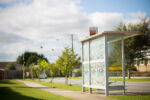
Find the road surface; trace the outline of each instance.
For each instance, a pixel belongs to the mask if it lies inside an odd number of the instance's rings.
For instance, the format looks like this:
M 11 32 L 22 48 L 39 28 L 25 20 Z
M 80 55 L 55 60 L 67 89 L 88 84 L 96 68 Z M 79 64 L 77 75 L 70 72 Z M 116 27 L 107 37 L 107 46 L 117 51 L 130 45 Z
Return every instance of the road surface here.
M 140 92 L 149 92 L 150 94 L 150 82 L 126 82 L 126 89 L 135 91 Z M 82 85 L 82 80 L 78 80 L 70 79 L 67 81 L 69 81 L 69 85 L 70 84 Z M 65 83 L 65 78 L 55 78 L 53 81 L 53 82 L 60 83 Z M 50 82 L 50 79 L 41 79 L 41 81 Z

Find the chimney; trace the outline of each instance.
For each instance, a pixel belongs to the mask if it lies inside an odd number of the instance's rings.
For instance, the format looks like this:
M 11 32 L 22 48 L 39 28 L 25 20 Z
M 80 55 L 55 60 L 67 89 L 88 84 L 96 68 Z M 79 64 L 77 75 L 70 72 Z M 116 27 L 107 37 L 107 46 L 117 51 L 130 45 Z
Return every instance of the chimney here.
M 94 35 L 98 33 L 98 27 L 89 27 L 90 36 Z

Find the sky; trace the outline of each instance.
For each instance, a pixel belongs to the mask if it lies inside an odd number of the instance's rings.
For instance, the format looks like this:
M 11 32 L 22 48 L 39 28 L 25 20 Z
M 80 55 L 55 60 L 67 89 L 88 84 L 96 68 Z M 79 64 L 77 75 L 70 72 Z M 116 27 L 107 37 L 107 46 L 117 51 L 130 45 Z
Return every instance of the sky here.
M 81 45 L 78 40 L 80 40 L 88 36 L 89 36 L 89 27 L 94 26 L 98 27 L 99 33 L 105 31 L 110 31 L 122 22 L 127 23 L 139 23 L 140 19 L 146 17 L 144 16 L 150 17 L 150 0 L 0 0 L 0 62 L 5 61 L 15 61 L 17 57 L 25 51 L 34 51 L 39 53 L 43 53 L 50 61 L 55 61 L 60 54 L 63 49 L 65 45 L 71 47 L 71 34 L 75 35 L 74 36 L 74 48 L 75 50 L 80 56 L 81 52 Z M 41 49 L 41 45 L 43 48 Z

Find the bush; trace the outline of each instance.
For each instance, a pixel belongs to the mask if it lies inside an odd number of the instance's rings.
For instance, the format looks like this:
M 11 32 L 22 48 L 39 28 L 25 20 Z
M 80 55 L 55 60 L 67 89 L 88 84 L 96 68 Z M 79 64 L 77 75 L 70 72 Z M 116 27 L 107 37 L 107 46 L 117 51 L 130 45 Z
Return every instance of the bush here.
M 7 70 L 16 70 L 14 63 L 10 62 L 9 62 L 6 67 Z
M 122 66 L 121 62 L 117 62 L 113 63 L 111 67 L 121 67 Z

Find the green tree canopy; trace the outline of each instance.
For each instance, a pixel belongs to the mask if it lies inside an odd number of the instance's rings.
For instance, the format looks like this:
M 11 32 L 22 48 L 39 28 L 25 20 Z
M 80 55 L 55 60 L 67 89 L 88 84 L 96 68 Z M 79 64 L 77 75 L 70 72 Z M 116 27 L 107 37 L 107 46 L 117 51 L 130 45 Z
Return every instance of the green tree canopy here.
M 118 26 L 115 29 L 115 30 L 120 31 L 136 31 L 144 33 L 142 34 L 144 35 L 139 35 L 131 38 L 125 39 L 125 60 L 126 66 L 129 70 L 132 66 L 133 68 L 135 58 L 142 59 L 144 59 L 145 55 L 145 52 L 150 49 L 150 19 L 148 18 L 143 18 L 145 19 L 141 19 L 140 23 L 136 24 L 131 24 L 133 23 L 126 24 L 122 23 Z M 117 46 L 119 44 L 116 44 L 116 48 Z
M 66 47 L 62 53 L 61 57 L 60 55 L 57 61 L 56 60 L 57 67 L 58 65 L 63 75 L 65 75 L 66 79 L 65 83 L 68 84 L 68 78 L 71 71 L 72 73 L 72 70 L 76 67 L 80 67 L 81 63 L 80 61 L 80 57 L 78 57 L 78 55 L 74 53 L 75 52 L 71 50 L 73 49 Z
M 53 63 L 49 63 L 48 66 L 49 74 L 52 78 L 50 82 L 53 82 L 54 77 L 58 74 L 58 70 L 59 71 L 57 66 L 55 66 L 57 65 Z
M 7 70 L 16 70 L 15 66 L 13 62 L 9 62 L 6 67 Z
M 47 58 L 42 54 L 39 54 L 35 52 L 29 52 L 27 51 L 22 54 L 23 55 L 18 56 L 17 61 L 18 64 L 23 64 L 24 61 L 25 66 L 30 66 L 30 64 L 35 63 L 33 64 L 37 64 L 39 59 L 44 59 L 48 62 Z M 24 60 L 23 62 L 23 58 L 24 56 Z

